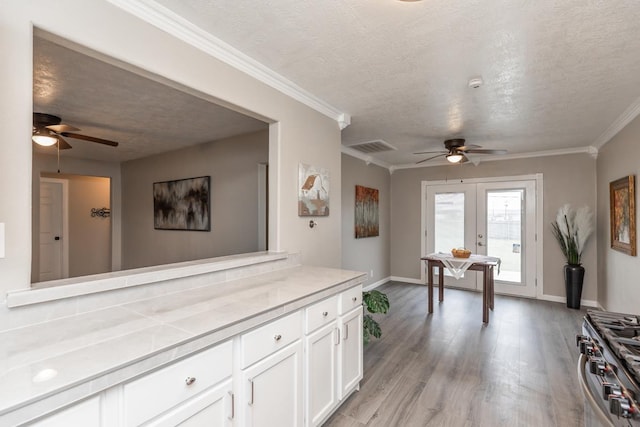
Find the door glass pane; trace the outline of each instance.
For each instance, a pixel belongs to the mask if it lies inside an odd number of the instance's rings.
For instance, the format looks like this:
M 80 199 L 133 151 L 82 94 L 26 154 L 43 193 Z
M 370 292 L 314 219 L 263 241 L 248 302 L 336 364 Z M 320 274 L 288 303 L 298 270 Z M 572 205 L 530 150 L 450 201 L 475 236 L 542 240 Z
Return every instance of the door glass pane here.
M 487 191 L 487 255 L 501 258 L 500 274 L 495 276 L 495 280 L 522 283 L 523 251 L 524 247 L 523 240 L 522 217 L 524 210 L 524 190 L 520 189 L 510 190 Z
M 451 249 L 455 248 L 464 247 L 465 220 L 464 215 L 465 195 L 462 193 L 440 193 L 435 195 L 435 205 L 434 248 L 436 252 L 441 252 L 450 253 Z

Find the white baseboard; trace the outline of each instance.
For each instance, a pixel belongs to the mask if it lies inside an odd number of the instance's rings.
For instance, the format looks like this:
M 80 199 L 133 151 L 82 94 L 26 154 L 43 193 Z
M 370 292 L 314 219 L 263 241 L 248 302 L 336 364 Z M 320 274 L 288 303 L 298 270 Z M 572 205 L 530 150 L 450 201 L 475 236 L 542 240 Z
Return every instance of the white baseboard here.
M 415 284 L 425 285 L 427 284 L 420 279 L 402 277 L 394 276 L 390 276 L 390 280 L 395 281 L 410 283 Z
M 553 302 L 566 303 L 566 299 L 565 297 L 550 295 L 543 295 L 539 295 L 537 299 L 542 300 L 549 301 Z M 586 300 L 582 299 L 580 303 L 581 303 L 581 306 L 592 307 L 597 308 L 601 307 L 598 303 L 597 301 L 590 300 Z
M 363 287 L 363 291 L 369 291 L 378 287 L 386 283 L 391 280 L 393 280 L 389 277 L 385 278 L 384 278 L 378 281 L 367 285 Z

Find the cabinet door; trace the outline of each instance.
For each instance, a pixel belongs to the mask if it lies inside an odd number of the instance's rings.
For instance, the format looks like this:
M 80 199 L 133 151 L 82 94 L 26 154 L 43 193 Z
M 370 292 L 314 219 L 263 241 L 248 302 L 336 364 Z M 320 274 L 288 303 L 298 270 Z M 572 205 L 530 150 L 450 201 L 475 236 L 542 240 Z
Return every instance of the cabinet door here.
M 337 404 L 338 400 L 337 374 L 338 334 L 337 323 L 333 322 L 319 329 L 305 338 L 305 380 L 306 396 L 305 400 L 306 426 L 318 426 Z
M 302 425 L 302 341 L 298 341 L 254 364 L 241 372 L 241 396 L 238 402 L 242 412 L 242 419 L 239 425 L 257 427 L 297 427 Z
M 222 383 L 188 400 L 169 412 L 144 425 L 150 427 L 172 427 L 176 426 L 185 427 L 198 427 L 202 426 L 219 427 L 231 427 L 234 413 L 232 394 L 232 379 L 228 379 Z
M 363 314 L 363 308 L 360 306 L 340 318 L 341 322 L 342 338 L 342 342 L 340 348 L 340 362 L 339 366 L 340 388 L 338 399 L 342 399 L 358 385 L 363 376 L 363 334 L 362 330 Z

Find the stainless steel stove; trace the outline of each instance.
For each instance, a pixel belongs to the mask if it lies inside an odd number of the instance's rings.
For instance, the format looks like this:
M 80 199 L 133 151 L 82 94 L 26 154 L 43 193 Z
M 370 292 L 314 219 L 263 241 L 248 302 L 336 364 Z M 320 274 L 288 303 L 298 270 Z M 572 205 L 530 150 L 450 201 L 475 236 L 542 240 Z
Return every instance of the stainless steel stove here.
M 577 335 L 577 344 L 581 353 L 578 365 L 578 374 L 585 399 L 585 426 L 640 426 L 640 342 L 640 315 L 624 314 L 593 310 L 588 310 L 582 325 L 582 335 Z

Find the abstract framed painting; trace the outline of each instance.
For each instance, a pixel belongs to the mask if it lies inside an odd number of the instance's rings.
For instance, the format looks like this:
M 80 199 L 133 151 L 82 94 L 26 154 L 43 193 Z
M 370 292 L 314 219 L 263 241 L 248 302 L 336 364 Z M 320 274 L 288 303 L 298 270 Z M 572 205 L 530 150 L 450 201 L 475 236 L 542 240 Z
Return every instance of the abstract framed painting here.
M 379 236 L 379 190 L 358 185 L 355 185 L 355 238 L 362 238 Z
M 636 256 L 636 241 L 635 186 L 635 175 L 631 175 L 617 180 L 610 183 L 610 218 L 611 248 L 622 252 L 632 256 Z
M 154 229 L 165 230 L 210 231 L 210 176 L 204 176 L 193 178 L 183 179 L 153 183 L 154 225 Z
M 298 216 L 329 216 L 329 171 L 325 169 L 299 163 L 298 212 Z

